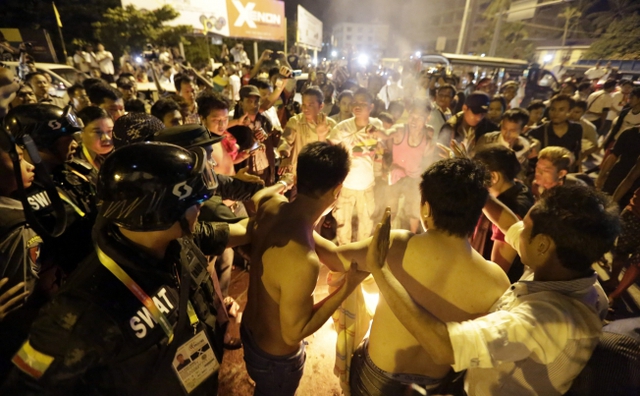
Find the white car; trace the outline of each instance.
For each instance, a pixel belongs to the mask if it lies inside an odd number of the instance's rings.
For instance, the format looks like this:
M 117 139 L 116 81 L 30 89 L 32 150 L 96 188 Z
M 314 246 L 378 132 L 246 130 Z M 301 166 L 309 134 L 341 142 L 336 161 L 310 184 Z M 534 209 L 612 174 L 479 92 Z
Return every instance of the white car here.
M 66 90 L 74 84 L 80 82 L 85 78 L 88 78 L 88 75 L 68 65 L 49 63 L 36 63 L 35 66 L 38 71 L 48 74 L 51 78 L 52 83 L 51 85 L 55 90 L 55 95 L 64 98 L 66 97 Z M 19 64 L 18 62 L 4 62 L 5 65 L 10 66 L 17 75 Z

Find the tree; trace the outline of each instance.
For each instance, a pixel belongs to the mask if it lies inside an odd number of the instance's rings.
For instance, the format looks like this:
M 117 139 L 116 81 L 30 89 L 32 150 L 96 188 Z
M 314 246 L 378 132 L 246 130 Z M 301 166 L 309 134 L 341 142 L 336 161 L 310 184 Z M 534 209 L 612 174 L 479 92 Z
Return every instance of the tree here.
M 58 8 L 63 26 L 63 31 L 65 42 L 70 53 L 73 53 L 73 42 L 90 42 L 94 41 L 92 24 L 100 19 L 106 10 L 111 7 L 117 7 L 121 4 L 120 0 L 55 0 L 56 7 Z M 0 0 L 0 26 L 11 28 L 45 29 L 49 32 L 52 42 L 58 50 L 58 55 L 62 54 L 56 22 L 51 1 L 33 0 Z M 60 55 L 59 59 L 64 61 Z
M 601 33 L 607 29 L 614 22 L 622 20 L 632 14 L 638 13 L 640 10 L 640 3 L 636 0 L 607 0 L 608 10 L 604 11 L 593 12 L 588 15 L 588 17 L 597 28 L 596 33 Z M 592 6 L 596 5 L 599 1 L 593 2 Z
M 525 24 L 521 22 L 503 22 L 498 40 L 498 44 L 495 55 L 497 57 L 521 59 L 528 59 L 532 56 L 534 51 L 533 45 L 529 40 L 529 33 Z M 473 42 L 474 52 L 481 53 L 488 53 L 490 48 L 494 33 L 496 20 L 491 21 L 493 22 L 488 23 L 477 40 Z
M 578 21 L 582 17 L 582 13 L 575 7 L 566 7 L 563 12 L 558 15 L 559 18 L 565 19 L 564 33 L 562 39 L 562 46 L 565 46 L 569 31 L 571 28 L 576 26 Z M 576 22 L 572 22 L 575 18 Z
M 492 0 L 491 2 L 483 14 L 484 18 L 491 20 L 496 18 L 497 14 L 506 11 L 510 8 L 511 4 L 511 0 Z
M 139 53 L 143 51 L 147 43 L 158 45 L 175 46 L 181 42 L 190 43 L 183 36 L 193 33 L 193 28 L 189 26 L 177 26 L 172 28 L 163 24 L 176 18 L 180 15 L 170 6 L 166 5 L 161 8 L 152 11 L 140 10 L 131 5 L 124 8 L 120 7 L 107 9 L 100 21 L 94 23 L 95 35 L 116 58 L 126 51 L 133 53 Z
M 603 34 L 591 45 L 590 50 L 583 56 L 588 59 L 640 59 L 640 40 L 637 39 L 640 37 L 640 14 L 633 13 L 623 18 L 613 21 Z

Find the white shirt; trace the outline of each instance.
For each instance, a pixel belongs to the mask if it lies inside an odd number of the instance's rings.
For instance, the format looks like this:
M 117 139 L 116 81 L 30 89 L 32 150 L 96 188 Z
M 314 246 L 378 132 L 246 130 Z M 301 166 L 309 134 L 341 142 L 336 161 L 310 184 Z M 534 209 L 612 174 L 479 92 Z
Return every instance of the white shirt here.
M 237 49 L 235 47 L 230 50 L 230 54 L 232 55 L 234 59 L 234 63 L 249 64 L 250 64 L 250 62 L 247 54 L 246 51 Z
M 569 389 L 573 380 L 583 369 L 597 344 L 608 306 L 605 293 L 597 282 L 597 276 L 567 281 L 541 282 L 533 280 L 533 273 L 529 271 L 524 274 L 520 281 L 512 285 L 492 307 L 490 313 L 480 318 L 459 323 L 447 323 L 455 359 L 454 370 L 459 371 L 466 369 L 465 387 L 469 395 L 562 395 Z M 524 225 L 520 222 L 513 225 L 506 234 L 505 241 L 517 250 Z
M 73 57 L 73 59 L 74 63 L 78 66 L 79 70 L 86 73 L 90 72 L 90 70 L 91 58 L 89 54 L 83 51 L 80 54 L 76 53 Z
M 590 80 L 599 79 L 603 77 L 607 73 L 607 69 L 603 68 L 598 68 L 594 67 L 589 69 L 583 74 Z
M 611 94 L 611 105 L 610 110 L 607 117 L 607 120 L 613 120 L 619 115 L 621 110 L 623 109 L 626 104 L 625 96 L 620 90 Z M 628 94 L 627 97 L 628 99 Z
M 266 110 L 261 113 L 271 122 L 273 129 L 280 131 L 282 131 L 282 127 L 278 116 L 276 107 L 274 106 L 273 106 Z
M 598 138 L 596 129 L 594 124 L 587 120 L 583 118 L 580 119 L 580 123 L 582 127 L 583 133 L 582 145 L 581 145 L 583 154 L 587 150 L 598 145 Z
M 625 117 L 619 132 L 618 133 L 615 137 L 616 141 L 622 133 L 622 132 L 631 127 L 637 126 L 640 125 L 640 113 L 636 114 L 631 110 L 628 113 Z M 614 123 L 614 125 L 617 121 L 617 119 Z
M 103 51 L 95 53 L 95 59 L 98 64 L 101 73 L 109 75 L 113 75 L 115 72 L 113 62 L 113 56 L 111 52 L 107 51 Z
M 390 102 L 396 100 L 403 99 L 404 93 L 404 89 L 397 84 L 399 83 L 389 83 L 382 87 L 378 94 L 378 98 L 385 102 L 385 108 L 388 109 Z
M 343 184 L 345 188 L 362 191 L 372 187 L 374 183 L 374 167 L 373 167 L 375 152 L 378 140 L 365 131 L 365 128 L 359 129 L 356 127 L 355 116 L 338 124 L 333 128 L 328 137 L 329 141 L 334 144 L 341 144 L 349 151 L 351 159 L 351 168 Z M 379 130 L 383 129 L 382 122 L 376 118 L 369 118 L 369 124 L 373 125 Z
M 228 77 L 232 90 L 232 96 L 233 94 L 232 100 L 236 101 L 240 101 L 239 91 L 241 87 L 241 81 L 240 77 L 236 74 L 232 74 Z
M 612 107 L 612 99 L 611 95 L 603 90 L 592 93 L 587 100 L 587 111 L 584 117 L 591 122 L 599 120 L 600 118 L 599 114 L 603 113 L 603 109 Z

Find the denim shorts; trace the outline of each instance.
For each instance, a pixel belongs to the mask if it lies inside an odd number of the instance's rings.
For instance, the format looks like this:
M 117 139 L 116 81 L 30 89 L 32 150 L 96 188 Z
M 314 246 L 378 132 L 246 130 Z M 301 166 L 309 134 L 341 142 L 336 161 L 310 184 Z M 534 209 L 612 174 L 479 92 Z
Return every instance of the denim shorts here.
M 304 342 L 301 345 L 299 350 L 292 354 L 280 356 L 271 355 L 263 351 L 256 343 L 250 331 L 245 326 L 241 325 L 240 332 L 244 350 L 244 359 L 246 364 L 247 372 L 256 385 L 254 395 L 259 396 L 294 396 L 302 377 L 306 356 Z

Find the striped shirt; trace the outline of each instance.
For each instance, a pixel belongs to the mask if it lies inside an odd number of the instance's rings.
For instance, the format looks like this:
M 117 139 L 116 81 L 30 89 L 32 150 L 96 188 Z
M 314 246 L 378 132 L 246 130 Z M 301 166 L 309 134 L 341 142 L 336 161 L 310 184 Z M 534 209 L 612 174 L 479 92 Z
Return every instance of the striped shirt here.
M 455 358 L 454 370 L 459 371 L 467 369 L 465 387 L 469 395 L 561 395 L 566 392 L 585 365 L 597 344 L 602 325 L 602 320 L 608 308 L 606 296 L 597 282 L 596 275 L 569 281 L 553 281 L 549 282 L 533 281 L 533 272 L 527 272 L 519 281 L 512 285 L 494 305 L 486 316 L 465 322 L 447 324 Z M 512 226 L 505 238 L 506 242 L 517 250 L 519 237 L 524 225 L 520 222 Z

